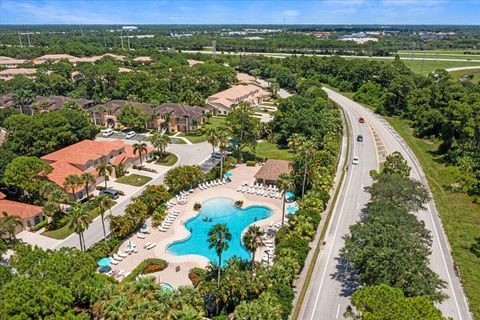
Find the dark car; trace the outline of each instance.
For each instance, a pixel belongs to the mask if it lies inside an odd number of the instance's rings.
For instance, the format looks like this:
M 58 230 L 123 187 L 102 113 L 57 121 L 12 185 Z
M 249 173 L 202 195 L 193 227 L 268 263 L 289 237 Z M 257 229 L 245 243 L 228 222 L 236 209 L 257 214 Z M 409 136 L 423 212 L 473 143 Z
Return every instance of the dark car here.
M 106 195 L 113 199 L 117 199 L 119 198 L 119 194 L 116 190 L 109 188 L 103 190 L 98 194 L 102 195 Z
M 363 117 L 360 117 L 359 119 L 359 123 L 364 123 L 365 121 Z
M 357 141 L 359 142 L 363 142 L 363 136 L 362 135 L 358 135 L 357 137 Z

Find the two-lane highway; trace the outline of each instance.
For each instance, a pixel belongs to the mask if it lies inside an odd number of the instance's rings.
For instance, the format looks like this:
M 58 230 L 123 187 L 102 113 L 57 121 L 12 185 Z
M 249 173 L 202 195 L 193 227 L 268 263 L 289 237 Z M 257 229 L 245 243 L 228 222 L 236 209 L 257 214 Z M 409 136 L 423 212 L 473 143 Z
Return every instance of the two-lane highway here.
M 412 168 L 411 176 L 427 185 L 423 172 L 414 155 L 395 131 L 379 116 L 357 103 L 330 89 L 325 89 L 329 97 L 343 108 L 346 113 L 351 136 L 351 157 L 357 155 L 360 159 L 359 165 L 353 166 L 350 159 L 349 168 L 340 195 L 334 209 L 334 215 L 327 231 L 326 243 L 317 262 L 300 314 L 299 319 L 314 320 L 343 319 L 343 314 L 349 303 L 349 298 L 354 288 L 342 286 L 342 277 L 347 273 L 343 272 L 347 267 L 340 264 L 338 260 L 339 252 L 344 243 L 342 237 L 349 232 L 349 226 L 353 224 L 359 219 L 361 210 L 367 202 L 369 197 L 363 190 L 364 186 L 369 186 L 372 182 L 368 171 L 378 168 L 378 153 L 383 153 L 374 143 L 372 132 L 374 130 L 388 153 L 396 151 L 401 152 Z M 450 297 L 437 307 L 442 310 L 443 314 L 456 320 L 468 320 L 472 319 L 465 296 L 459 281 L 454 272 L 448 242 L 445 235 L 433 201 L 429 201 L 427 210 L 418 213 L 418 218 L 424 221 L 427 229 L 431 231 L 433 239 L 431 262 L 431 268 L 446 282 L 448 287 L 444 292 Z M 357 134 L 363 134 L 364 142 L 356 142 Z M 364 125 L 357 122 L 361 116 L 366 120 Z

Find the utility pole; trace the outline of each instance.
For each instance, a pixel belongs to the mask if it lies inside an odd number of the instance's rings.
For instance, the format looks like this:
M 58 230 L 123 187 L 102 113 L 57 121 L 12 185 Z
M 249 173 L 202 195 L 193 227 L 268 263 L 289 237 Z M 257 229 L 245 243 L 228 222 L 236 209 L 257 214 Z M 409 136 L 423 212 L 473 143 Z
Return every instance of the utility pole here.
M 123 36 L 123 30 L 121 30 L 121 43 L 122 51 L 124 49 Z
M 130 35 L 127 31 L 127 39 L 128 45 L 128 49 L 131 50 L 130 43 Z
M 104 29 L 103 33 L 104 47 L 107 47 L 106 44 L 105 30 Z
M 216 54 L 216 40 L 213 40 L 212 43 L 212 55 L 215 56 Z
M 31 47 L 30 32 L 28 32 L 27 35 L 28 43 L 29 47 Z
M 23 48 L 21 37 L 21 35 L 19 31 L 18 33 L 19 40 L 20 46 L 20 48 Z
M 81 29 L 81 36 L 84 37 L 83 28 L 82 26 Z

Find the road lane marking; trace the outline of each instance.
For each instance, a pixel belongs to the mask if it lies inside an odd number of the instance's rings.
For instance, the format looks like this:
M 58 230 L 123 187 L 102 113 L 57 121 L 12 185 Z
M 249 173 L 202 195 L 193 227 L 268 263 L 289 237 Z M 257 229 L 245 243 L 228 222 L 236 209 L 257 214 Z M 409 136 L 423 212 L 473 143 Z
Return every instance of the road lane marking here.
M 315 311 L 317 307 L 318 301 L 322 288 L 329 261 L 333 250 L 333 246 L 334 242 L 330 240 L 330 248 L 326 260 L 327 263 L 325 264 L 318 289 L 313 308 L 310 320 L 314 320 L 315 316 Z M 343 211 L 346 201 L 347 197 L 344 196 L 340 210 L 340 213 L 338 217 L 333 236 L 333 239 L 336 239 L 341 219 L 343 215 Z M 344 195 L 349 195 L 348 194 L 352 180 L 354 170 L 350 170 L 348 180 L 345 191 Z M 352 143 L 353 155 L 355 151 L 355 143 Z M 350 113 L 347 113 L 350 120 L 351 121 Z
M 447 277 L 448 282 L 450 286 L 453 297 L 454 302 L 457 309 L 457 313 L 459 317 L 459 320 L 463 320 L 462 314 L 459 307 L 456 295 L 450 273 L 443 250 L 438 233 L 435 222 L 433 218 L 432 208 L 432 200 L 428 204 L 428 211 L 435 235 L 437 237 L 439 249 L 445 269 Z M 404 151 L 406 155 L 410 160 L 413 165 L 413 168 L 417 175 L 419 180 L 421 181 L 421 177 L 425 176 L 419 168 L 420 166 L 416 161 L 416 157 L 413 155 L 411 150 L 403 144 L 403 139 L 394 134 L 394 128 L 389 129 L 383 122 L 374 117 L 375 121 L 386 130 L 386 132 L 391 134 L 394 140 L 400 147 Z M 357 108 L 364 109 L 364 107 L 358 104 Z M 446 237 L 442 238 L 448 243 Z M 427 180 L 427 187 L 429 188 L 428 184 Z M 463 289 L 460 287 L 461 291 Z M 466 305 L 468 306 L 468 302 Z

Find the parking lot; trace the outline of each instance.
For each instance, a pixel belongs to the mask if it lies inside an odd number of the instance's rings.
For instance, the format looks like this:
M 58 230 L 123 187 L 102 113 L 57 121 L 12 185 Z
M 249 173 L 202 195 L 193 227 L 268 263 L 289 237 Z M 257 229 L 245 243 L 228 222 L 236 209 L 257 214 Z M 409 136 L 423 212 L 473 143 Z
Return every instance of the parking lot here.
M 117 139 L 126 139 L 126 136 L 127 132 L 118 131 L 114 131 L 114 133 L 108 138 Z M 136 134 L 134 137 L 129 139 L 129 140 L 133 140 L 140 141 L 144 140 L 146 136 L 145 134 Z

